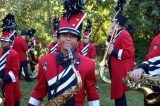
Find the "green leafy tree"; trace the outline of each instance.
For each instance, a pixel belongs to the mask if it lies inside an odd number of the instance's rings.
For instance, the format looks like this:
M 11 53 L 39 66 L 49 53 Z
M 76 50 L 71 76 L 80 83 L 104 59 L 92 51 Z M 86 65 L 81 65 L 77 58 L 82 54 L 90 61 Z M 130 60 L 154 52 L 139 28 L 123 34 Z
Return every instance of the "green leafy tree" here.
M 130 0 L 127 4 L 126 8 L 125 15 L 128 16 L 129 20 L 129 23 L 132 24 L 135 29 L 134 34 L 136 39 L 142 38 L 148 40 L 152 39 L 157 33 L 160 33 L 160 10 L 159 5 L 160 7 L 160 1 L 158 0 L 139 0 L 141 1 L 134 0 Z

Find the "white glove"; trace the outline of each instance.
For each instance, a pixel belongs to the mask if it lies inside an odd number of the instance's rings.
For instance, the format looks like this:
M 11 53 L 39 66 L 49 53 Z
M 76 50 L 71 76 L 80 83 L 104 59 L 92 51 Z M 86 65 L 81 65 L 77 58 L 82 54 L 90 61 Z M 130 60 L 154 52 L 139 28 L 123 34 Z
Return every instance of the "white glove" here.
M 142 68 L 139 68 L 134 70 L 130 73 L 130 77 L 132 77 L 137 83 L 141 78 L 141 76 L 144 71 Z
M 109 43 L 106 39 L 105 45 L 106 43 L 106 49 L 108 47 Z

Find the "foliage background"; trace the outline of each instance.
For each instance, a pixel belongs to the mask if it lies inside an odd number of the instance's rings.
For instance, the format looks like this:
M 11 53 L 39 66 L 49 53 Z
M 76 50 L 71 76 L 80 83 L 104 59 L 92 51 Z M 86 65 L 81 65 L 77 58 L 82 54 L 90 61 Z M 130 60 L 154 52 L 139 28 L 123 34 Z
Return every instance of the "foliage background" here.
M 9 13 L 13 13 L 15 16 L 17 24 L 17 32 L 19 33 L 21 30 L 26 29 L 35 28 L 37 32 L 36 31 L 36 36 L 41 39 L 43 46 L 46 47 L 52 40 L 51 36 L 53 27 L 52 26 L 52 21 L 55 17 L 59 17 L 63 14 L 62 0 L 0 0 L 0 19 L 1 20 Z M 128 17 L 127 29 L 132 26 L 130 31 L 135 45 L 136 51 L 136 59 L 137 63 L 142 62 L 147 52 L 151 39 L 158 33 L 160 33 L 160 0 L 127 0 L 126 4 L 124 8 L 123 14 Z M 88 13 L 83 25 L 83 29 L 85 29 L 86 22 L 87 18 L 92 19 L 93 23 L 92 32 L 92 36 L 91 41 L 95 43 L 97 47 L 97 54 L 96 61 L 99 62 L 102 58 L 104 51 L 105 41 L 108 35 L 108 31 L 110 27 L 112 19 L 115 15 L 115 11 L 114 9 L 117 4 L 117 0 L 85 0 L 85 4 L 86 10 L 84 11 Z M 108 94 L 102 93 L 106 91 L 106 86 L 107 88 L 110 86 L 105 84 L 98 80 L 99 87 L 103 89 L 100 92 L 102 106 L 112 106 L 114 102 L 109 99 L 109 90 L 107 89 Z M 30 93 L 33 89 L 35 82 L 29 84 L 21 80 L 21 87 L 23 91 L 24 95 L 22 101 L 22 106 L 25 105 L 28 100 Z M 136 105 L 143 106 L 142 99 L 143 95 L 133 92 L 127 94 L 129 99 L 130 106 L 134 106 Z M 2 22 L 0 21 L 0 25 Z
M 0 0 L 0 20 L 4 18 L 6 14 L 11 13 L 15 14 L 17 24 L 18 26 L 17 30 L 20 31 L 23 29 L 35 28 L 37 31 L 36 35 L 41 38 L 41 37 L 51 41 L 47 36 L 51 36 L 52 30 L 52 21 L 55 17 L 59 17 L 62 15 L 63 11 L 63 7 L 62 2 L 64 0 Z M 143 0 L 139 1 L 131 0 L 127 0 L 125 5 L 124 8 L 123 14 L 128 17 L 128 22 L 127 26 L 130 25 L 133 27 L 132 34 L 134 38 L 134 40 L 141 38 L 146 40 L 150 40 L 154 36 L 160 31 L 160 7 L 159 9 L 160 1 L 158 0 Z M 115 14 L 115 10 L 114 9 L 117 4 L 117 0 L 85 0 L 85 4 L 86 10 L 84 11 L 88 13 L 86 20 L 89 18 L 93 20 L 92 37 L 92 41 L 96 43 L 99 46 L 103 46 L 108 34 L 107 34 L 110 27 L 111 21 Z M 85 30 L 86 21 L 85 21 L 83 26 Z

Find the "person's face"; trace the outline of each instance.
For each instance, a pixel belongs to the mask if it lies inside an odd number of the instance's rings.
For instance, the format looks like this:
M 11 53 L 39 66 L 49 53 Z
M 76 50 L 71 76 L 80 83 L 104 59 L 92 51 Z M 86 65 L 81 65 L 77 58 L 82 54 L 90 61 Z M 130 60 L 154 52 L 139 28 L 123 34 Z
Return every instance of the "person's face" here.
M 77 37 L 71 33 L 61 33 L 58 38 L 58 40 L 62 47 L 62 49 L 66 50 L 69 49 L 73 50 L 73 49 L 77 47 L 78 43 L 78 37 Z
M 33 36 L 32 35 L 31 40 L 35 40 L 35 37 Z
M 1 45 L 3 49 L 8 48 L 10 47 L 10 43 L 7 41 L 1 41 Z
M 24 35 L 21 37 L 24 39 L 26 39 L 26 36 Z
M 55 36 L 53 36 L 53 42 L 57 42 L 57 37 Z
M 118 23 L 115 22 L 117 21 L 113 21 L 111 27 L 109 31 L 109 35 L 112 35 L 115 28 Z
M 90 42 L 90 39 L 85 37 L 83 39 L 84 44 L 86 44 Z

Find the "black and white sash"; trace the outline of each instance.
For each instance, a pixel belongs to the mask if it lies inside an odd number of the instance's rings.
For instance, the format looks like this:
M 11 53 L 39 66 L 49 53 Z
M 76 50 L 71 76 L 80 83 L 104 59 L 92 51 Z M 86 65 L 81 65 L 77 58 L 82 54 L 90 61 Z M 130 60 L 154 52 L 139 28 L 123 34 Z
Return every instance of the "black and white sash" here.
M 71 69 L 71 65 L 69 65 L 69 67 L 63 70 L 58 76 L 58 82 L 59 80 L 58 85 L 58 87 L 56 83 L 57 83 L 57 76 L 56 76 L 48 81 L 49 90 L 48 95 L 48 99 L 50 99 L 54 96 L 53 95 L 55 96 L 58 95 L 62 93 L 66 90 L 70 88 L 71 88 L 71 87 L 76 85 L 76 77 L 74 72 L 72 68 Z M 78 66 L 80 62 L 78 61 L 75 62 L 75 67 L 76 67 Z
M 5 52 L 0 59 L 0 71 L 1 71 L 5 68 L 6 64 L 7 59 L 6 61 L 6 59 L 8 54 L 9 54 L 10 50 L 9 50 Z
M 36 39 L 34 39 L 33 41 L 32 39 L 29 49 L 30 49 L 34 48 L 36 45 Z
M 87 55 L 89 48 L 90 43 L 89 43 L 81 50 L 81 54 L 85 56 Z
M 148 70 L 150 75 L 152 76 L 156 75 L 160 75 L 160 56 L 156 56 L 152 58 L 151 57 L 148 61 L 144 61 L 142 64 L 148 65 Z
M 58 44 L 58 42 L 50 49 L 50 53 L 52 53 L 56 52 Z

